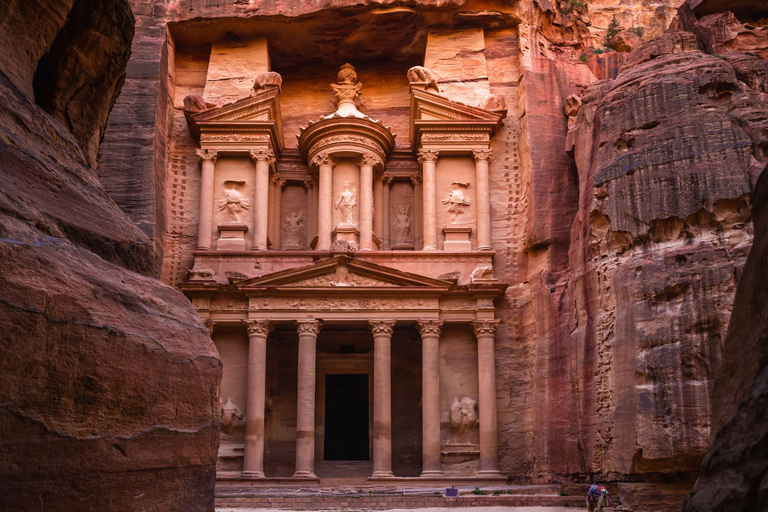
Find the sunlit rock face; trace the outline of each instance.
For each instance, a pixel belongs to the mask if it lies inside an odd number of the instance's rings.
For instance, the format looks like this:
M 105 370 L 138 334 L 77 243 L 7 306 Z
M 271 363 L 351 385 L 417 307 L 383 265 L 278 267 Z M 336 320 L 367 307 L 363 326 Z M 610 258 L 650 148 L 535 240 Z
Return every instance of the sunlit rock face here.
M 77 1 L 3 2 L 0 32 L 4 48 L 0 62 L 0 285 L 0 373 L 3 377 L 0 396 L 0 501 L 8 510 L 213 510 L 214 463 L 218 442 L 218 408 L 215 403 L 222 367 L 207 330 L 181 293 L 151 277 L 157 273 L 158 262 L 149 240 L 105 193 L 92 167 L 101 134 L 125 73 L 134 21 L 128 3 L 121 0 L 97 2 Z

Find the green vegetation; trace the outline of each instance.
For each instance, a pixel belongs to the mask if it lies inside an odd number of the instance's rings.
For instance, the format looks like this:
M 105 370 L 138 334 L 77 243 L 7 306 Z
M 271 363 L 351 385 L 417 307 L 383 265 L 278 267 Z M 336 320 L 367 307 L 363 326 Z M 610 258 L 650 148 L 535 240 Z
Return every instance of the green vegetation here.
M 644 34 L 644 27 L 633 27 L 628 29 L 628 32 L 632 33 L 642 38 Z
M 600 49 L 596 49 L 591 52 L 594 54 L 602 54 L 606 52 L 606 50 Z
M 576 9 L 582 9 L 586 8 L 586 3 L 582 1 L 578 0 L 571 0 L 570 4 L 570 8 L 571 10 Z
M 476 495 L 485 495 L 487 494 L 486 491 L 482 491 L 479 487 L 475 487 L 473 491 L 471 491 L 471 494 Z
M 610 42 L 620 31 L 620 26 L 618 21 L 615 15 L 614 15 L 611 20 L 606 30 L 604 41 L 604 46 L 609 47 Z
M 582 62 L 587 63 L 588 61 L 588 56 L 586 53 L 582 53 L 579 57 L 579 60 Z

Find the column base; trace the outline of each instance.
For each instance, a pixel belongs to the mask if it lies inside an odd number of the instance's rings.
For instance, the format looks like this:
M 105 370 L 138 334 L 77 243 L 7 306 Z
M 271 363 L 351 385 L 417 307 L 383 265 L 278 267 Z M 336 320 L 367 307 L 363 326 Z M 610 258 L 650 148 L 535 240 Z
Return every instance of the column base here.
M 254 246 L 253 245 L 252 250 L 259 251 L 267 251 L 268 249 L 267 247 L 263 246 Z
M 478 477 L 503 477 L 505 476 L 501 474 L 499 470 L 479 470 L 477 474 Z
M 490 246 L 481 246 L 476 250 L 481 251 L 491 251 L 494 249 Z
M 265 478 L 265 474 L 261 471 L 245 471 L 241 472 L 240 477 L 244 479 L 258 479 Z
M 443 471 L 439 470 L 425 470 L 420 474 L 420 478 L 430 478 L 443 477 L 444 475 Z
M 438 250 L 436 246 L 427 246 L 422 248 L 422 251 L 428 251 L 433 252 Z
M 316 480 L 319 478 L 311 471 L 298 471 L 294 473 L 293 478 L 298 479 L 309 479 Z
M 369 478 L 394 478 L 393 472 L 391 471 L 374 471 L 371 477 Z

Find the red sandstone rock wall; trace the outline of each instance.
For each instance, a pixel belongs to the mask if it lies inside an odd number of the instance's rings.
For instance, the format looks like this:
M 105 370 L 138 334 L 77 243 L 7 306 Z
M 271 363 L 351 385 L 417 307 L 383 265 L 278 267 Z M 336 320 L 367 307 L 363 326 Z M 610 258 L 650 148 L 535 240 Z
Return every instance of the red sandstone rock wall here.
M 121 0 L 100 2 L 99 9 L 87 9 L 89 3 L 75 0 L 75 7 L 89 11 L 87 16 L 69 16 L 70 44 L 55 45 L 73 2 L 58 1 L 35 7 L 26 2 L 4 2 L 0 40 L 0 184 L 0 373 L 0 504 L 7 510 L 146 510 L 213 511 L 214 470 L 219 424 L 216 401 L 222 366 L 207 331 L 182 294 L 146 275 L 156 273 L 156 260 L 149 241 L 107 196 L 87 162 L 121 82 L 120 56 L 127 58 L 132 22 L 128 6 Z M 55 46 L 45 65 L 60 77 L 47 85 L 55 118 L 35 104 L 33 80 L 39 59 Z M 110 40 L 97 48 L 81 39 L 100 35 Z M 81 91 L 88 91 L 90 102 L 83 102 Z M 70 89 L 79 80 L 79 92 Z

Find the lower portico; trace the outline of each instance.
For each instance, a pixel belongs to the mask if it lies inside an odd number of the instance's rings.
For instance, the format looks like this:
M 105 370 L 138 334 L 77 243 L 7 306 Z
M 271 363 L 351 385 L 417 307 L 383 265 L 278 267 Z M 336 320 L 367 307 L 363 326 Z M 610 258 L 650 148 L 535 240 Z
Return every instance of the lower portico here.
M 493 301 L 506 287 L 494 282 L 459 285 L 343 256 L 336 256 L 306 266 L 284 270 L 249 279 L 236 280 L 228 286 L 198 280 L 182 286 L 212 327 L 231 332 L 247 330 L 247 366 L 244 377 L 245 411 L 237 411 L 243 422 L 242 469 L 238 472 L 230 466 L 219 475 L 256 481 L 316 481 L 325 476 L 350 476 L 349 467 L 364 472 L 370 481 L 393 481 L 401 477 L 418 477 L 420 481 L 465 479 L 504 480 L 498 470 L 494 338 L 497 325 Z M 217 292 L 246 298 L 248 308 L 218 312 L 210 300 Z M 295 410 L 294 447 L 288 449 L 285 434 L 292 415 L 281 413 L 293 406 Z M 464 461 L 446 469 L 451 458 L 464 457 Z M 338 410 L 355 420 L 338 422 Z M 463 394 L 447 398 L 446 388 Z M 293 455 L 293 471 L 289 475 L 288 456 Z M 289 391 L 284 380 L 294 379 Z M 459 401 L 471 406 L 458 410 Z M 225 376 L 227 380 L 228 364 L 224 356 Z M 271 439 L 271 432 L 283 440 Z M 291 354 L 278 357 L 280 351 Z

